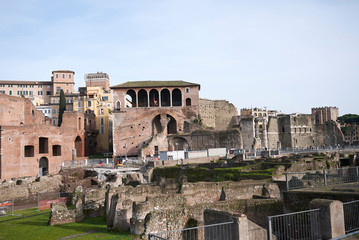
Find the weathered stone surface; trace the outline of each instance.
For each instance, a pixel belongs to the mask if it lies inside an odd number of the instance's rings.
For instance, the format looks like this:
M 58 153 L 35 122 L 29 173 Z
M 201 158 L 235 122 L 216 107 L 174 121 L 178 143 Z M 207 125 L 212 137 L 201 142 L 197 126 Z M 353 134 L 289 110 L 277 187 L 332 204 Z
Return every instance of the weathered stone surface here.
M 64 203 L 53 203 L 51 206 L 51 211 L 50 216 L 49 225 L 53 225 L 62 224 L 66 223 L 75 222 L 75 216 L 74 211 L 69 211 Z
M 84 201 L 83 210 L 85 215 L 91 217 L 104 216 L 105 210 L 105 203 L 106 189 L 102 188 L 97 189 L 91 190 L 84 195 Z

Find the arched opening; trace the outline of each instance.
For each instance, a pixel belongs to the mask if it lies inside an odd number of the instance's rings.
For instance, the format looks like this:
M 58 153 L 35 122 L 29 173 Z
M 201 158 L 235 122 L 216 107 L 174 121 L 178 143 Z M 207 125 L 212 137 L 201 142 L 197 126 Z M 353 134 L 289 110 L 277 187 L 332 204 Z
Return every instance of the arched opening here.
M 48 166 L 48 159 L 45 157 L 41 157 L 39 163 L 39 176 L 44 176 L 48 175 L 49 171 Z
M 116 110 L 120 110 L 121 108 L 121 102 L 120 101 L 116 101 L 115 108 Z
M 78 135 L 75 140 L 75 144 L 76 154 L 77 157 L 82 157 L 83 147 L 83 143 L 80 137 Z
M 128 90 L 126 94 L 126 104 L 125 104 L 127 108 L 135 107 L 137 106 L 136 101 L 136 92 L 133 90 Z
M 182 234 L 182 240 L 198 240 L 198 229 L 195 227 L 198 227 L 198 221 L 192 218 L 190 218 L 187 222 L 184 227 L 184 229 L 188 229 L 189 230 L 184 230 Z
M 177 134 L 177 122 L 172 116 L 167 114 L 167 118 L 169 118 L 170 119 L 167 125 L 167 134 Z
M 161 106 L 164 107 L 170 106 L 170 91 L 167 89 L 163 89 L 161 92 Z
M 152 121 L 152 136 L 153 136 L 162 132 L 163 130 L 161 123 L 161 115 L 157 115 Z
M 152 89 L 149 94 L 150 103 L 150 107 L 159 107 L 159 94 L 157 90 L 156 89 Z
M 142 89 L 138 92 L 138 107 L 148 107 L 148 96 L 146 91 Z
M 181 137 L 174 137 L 170 142 L 169 146 L 170 145 L 172 146 L 172 150 L 188 150 L 189 146 L 189 145 L 186 139 Z
M 191 106 L 191 100 L 192 99 L 188 98 L 186 100 L 186 106 Z
M 178 89 L 174 89 L 172 92 L 172 106 L 182 106 L 182 94 L 180 90 Z

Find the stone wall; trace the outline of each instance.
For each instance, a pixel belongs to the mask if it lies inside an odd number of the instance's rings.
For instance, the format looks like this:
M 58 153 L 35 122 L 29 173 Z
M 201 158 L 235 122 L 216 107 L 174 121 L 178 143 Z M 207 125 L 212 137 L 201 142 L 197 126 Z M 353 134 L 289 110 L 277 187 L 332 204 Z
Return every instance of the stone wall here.
M 238 209 L 238 204 L 242 206 L 241 211 L 245 209 L 253 209 L 244 203 L 236 202 L 251 199 L 255 195 L 278 199 L 280 194 L 278 186 L 275 184 L 262 181 L 221 182 L 217 183 L 209 183 L 205 182 L 195 183 L 190 183 L 184 182 L 182 186 L 170 181 L 161 186 L 140 185 L 135 188 L 127 186 L 110 189 L 106 196 L 106 209 L 107 223 L 108 227 L 117 230 L 124 230 L 131 228 L 132 233 L 139 234 L 157 231 L 168 230 L 168 227 L 161 229 L 161 221 L 166 225 L 173 224 L 173 229 L 176 227 L 182 228 L 187 218 L 195 218 L 203 222 L 202 217 L 204 209 L 213 207 L 217 205 L 227 209 L 230 201 L 234 209 Z M 172 219 L 173 216 L 178 214 L 183 217 L 177 217 Z M 159 223 L 156 216 L 162 219 Z M 260 213 L 250 213 L 254 216 Z M 266 202 L 266 200 L 257 200 Z
M 219 131 L 227 130 L 229 127 L 233 116 L 237 116 L 238 114 L 237 108 L 232 104 L 225 100 L 218 100 L 200 99 L 199 110 L 202 122 L 205 125 Z

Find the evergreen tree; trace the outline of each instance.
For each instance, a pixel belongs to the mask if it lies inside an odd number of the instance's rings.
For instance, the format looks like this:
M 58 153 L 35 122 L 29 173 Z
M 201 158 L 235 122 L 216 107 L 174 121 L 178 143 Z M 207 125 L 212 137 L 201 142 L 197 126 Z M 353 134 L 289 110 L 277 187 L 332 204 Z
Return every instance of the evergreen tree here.
M 63 90 L 61 89 L 60 95 L 59 108 L 58 125 L 60 127 L 62 123 L 62 118 L 64 111 L 65 113 L 66 107 L 66 100 L 65 95 Z

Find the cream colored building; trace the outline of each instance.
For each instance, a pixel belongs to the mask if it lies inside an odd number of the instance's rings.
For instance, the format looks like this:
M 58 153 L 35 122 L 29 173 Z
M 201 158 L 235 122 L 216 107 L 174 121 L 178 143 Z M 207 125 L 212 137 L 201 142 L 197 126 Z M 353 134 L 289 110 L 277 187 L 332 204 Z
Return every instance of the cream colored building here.
M 112 91 L 106 91 L 100 86 L 90 86 L 92 87 L 79 88 L 79 96 L 73 100 L 73 110 L 80 112 L 94 113 L 96 117 L 96 129 L 98 130 L 96 152 L 101 153 L 112 152 L 112 95 Z

